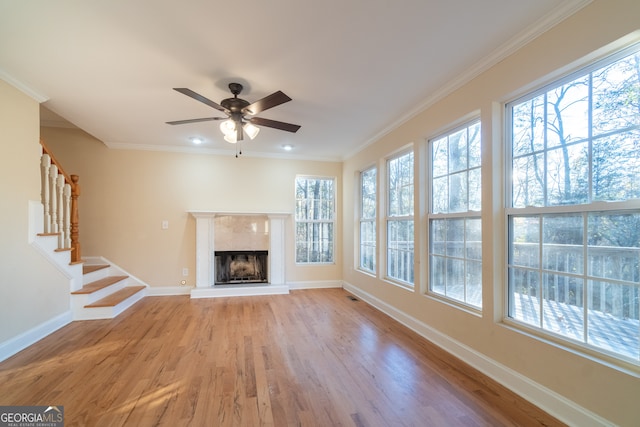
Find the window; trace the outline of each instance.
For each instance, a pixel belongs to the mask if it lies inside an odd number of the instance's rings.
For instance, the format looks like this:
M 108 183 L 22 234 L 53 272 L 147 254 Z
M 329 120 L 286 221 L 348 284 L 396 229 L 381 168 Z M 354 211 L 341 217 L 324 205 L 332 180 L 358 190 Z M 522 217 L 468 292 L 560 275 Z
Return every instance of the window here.
M 331 178 L 296 177 L 296 200 L 295 218 L 296 236 L 296 263 L 334 263 L 335 200 L 335 180 Z
M 359 236 L 360 258 L 359 265 L 360 269 L 368 272 L 375 273 L 376 269 L 376 208 L 377 198 L 376 194 L 377 188 L 377 169 L 374 167 L 360 173 L 360 232 Z
M 414 206 L 414 156 L 412 151 L 398 157 L 388 160 L 387 164 L 388 188 L 387 222 L 387 276 L 410 285 L 414 283 L 414 220 L 413 216 Z
M 479 120 L 453 132 L 430 141 L 431 189 L 431 201 L 428 219 L 429 227 L 429 288 L 431 292 L 478 308 L 482 308 L 482 273 L 481 250 L 482 239 L 480 214 L 481 208 L 481 126 Z
M 636 47 L 598 63 L 553 85 L 507 105 L 510 128 L 511 188 L 507 212 L 508 226 L 508 316 L 522 323 L 586 347 L 640 363 L 640 97 L 640 49 Z

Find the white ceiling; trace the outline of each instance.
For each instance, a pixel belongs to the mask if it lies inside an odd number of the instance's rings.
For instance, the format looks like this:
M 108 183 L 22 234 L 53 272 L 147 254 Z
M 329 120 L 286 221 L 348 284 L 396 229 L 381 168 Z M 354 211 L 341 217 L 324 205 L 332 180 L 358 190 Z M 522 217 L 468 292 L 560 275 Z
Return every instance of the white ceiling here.
M 228 82 L 240 82 L 246 87 L 240 97 L 253 102 L 280 89 L 294 100 L 258 114 L 262 117 L 302 125 L 296 134 L 263 127 L 256 140 L 243 142 L 244 155 L 339 160 L 346 158 L 545 30 L 590 2 L 585 0 L 246 0 L 242 2 L 211 0 L 112 0 L 98 1 L 76 0 L 0 0 L 0 76 L 37 99 L 51 112 L 42 119 L 56 122 L 60 116 L 114 148 L 129 148 L 234 153 L 236 148 L 223 140 L 217 121 L 171 126 L 165 121 L 220 116 L 220 112 L 171 89 L 178 86 L 189 88 L 218 103 L 229 96 Z M 206 141 L 196 148 L 189 139 L 197 135 Z M 292 143 L 294 150 L 285 154 L 280 146 Z

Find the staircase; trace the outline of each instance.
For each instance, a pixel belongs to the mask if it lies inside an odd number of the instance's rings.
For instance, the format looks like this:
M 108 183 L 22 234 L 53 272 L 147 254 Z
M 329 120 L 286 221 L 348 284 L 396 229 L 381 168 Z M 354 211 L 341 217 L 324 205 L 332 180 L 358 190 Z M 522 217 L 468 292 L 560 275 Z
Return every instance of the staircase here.
M 89 258 L 81 256 L 79 238 L 78 215 L 78 197 L 80 193 L 77 175 L 67 175 L 42 140 L 43 153 L 41 159 L 41 201 L 30 203 L 29 210 L 29 229 L 30 243 L 50 261 L 69 279 L 71 303 L 72 320 L 110 319 L 115 317 L 144 297 L 146 292 L 147 285 L 107 260 L 99 257 Z
M 82 266 L 83 280 L 83 286 L 78 290 L 71 292 L 71 303 L 74 320 L 108 319 L 115 317 L 144 297 L 146 293 L 146 286 L 131 284 L 137 280 L 125 274 L 119 269 L 108 264 L 87 264 Z

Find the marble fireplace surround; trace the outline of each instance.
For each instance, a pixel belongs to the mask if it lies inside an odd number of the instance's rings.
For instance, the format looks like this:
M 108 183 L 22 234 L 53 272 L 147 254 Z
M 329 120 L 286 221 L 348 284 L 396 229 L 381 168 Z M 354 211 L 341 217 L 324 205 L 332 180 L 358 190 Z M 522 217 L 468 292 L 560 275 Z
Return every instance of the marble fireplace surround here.
M 196 219 L 196 287 L 191 290 L 191 298 L 202 298 L 274 294 L 289 294 L 289 289 L 285 280 L 285 255 L 286 251 L 285 228 L 286 221 L 292 214 L 286 213 L 251 212 L 188 211 Z M 253 286 L 248 284 L 215 286 L 215 250 L 246 250 L 248 249 L 268 250 L 268 283 Z M 255 236 L 246 231 L 238 231 L 235 239 L 216 239 L 216 233 L 223 235 L 234 232 L 234 228 L 247 228 L 244 222 L 249 217 L 263 217 L 267 222 L 265 230 L 254 230 Z M 238 221 L 239 227 L 233 225 L 234 217 Z

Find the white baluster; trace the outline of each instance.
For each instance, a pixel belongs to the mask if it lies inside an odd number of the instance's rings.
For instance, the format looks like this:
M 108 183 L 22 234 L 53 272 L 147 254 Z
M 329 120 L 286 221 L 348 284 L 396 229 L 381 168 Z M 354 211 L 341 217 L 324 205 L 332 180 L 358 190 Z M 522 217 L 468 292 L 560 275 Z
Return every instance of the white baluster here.
M 41 158 L 41 200 L 43 205 L 44 211 L 44 232 L 49 234 L 50 230 L 50 221 L 49 190 L 49 185 L 48 181 L 49 177 L 49 172 L 51 165 L 51 157 L 47 154 L 43 154 Z
M 58 233 L 57 224 L 57 206 L 56 185 L 56 181 L 58 174 L 58 168 L 54 163 L 50 169 L 49 179 L 50 199 L 50 232 L 54 233 Z
M 64 248 L 64 237 L 63 233 L 64 229 L 63 225 L 64 217 L 63 190 L 65 182 L 65 178 L 62 174 L 58 174 L 56 178 L 56 188 L 57 204 L 56 202 L 58 212 L 57 213 L 57 220 L 56 227 L 59 234 L 58 237 L 58 248 Z
M 64 219 L 63 233 L 64 235 L 64 242 L 63 247 L 67 249 L 71 247 L 71 235 L 70 231 L 71 209 L 71 185 L 68 183 L 64 185 L 63 193 L 64 197 L 63 207 Z

